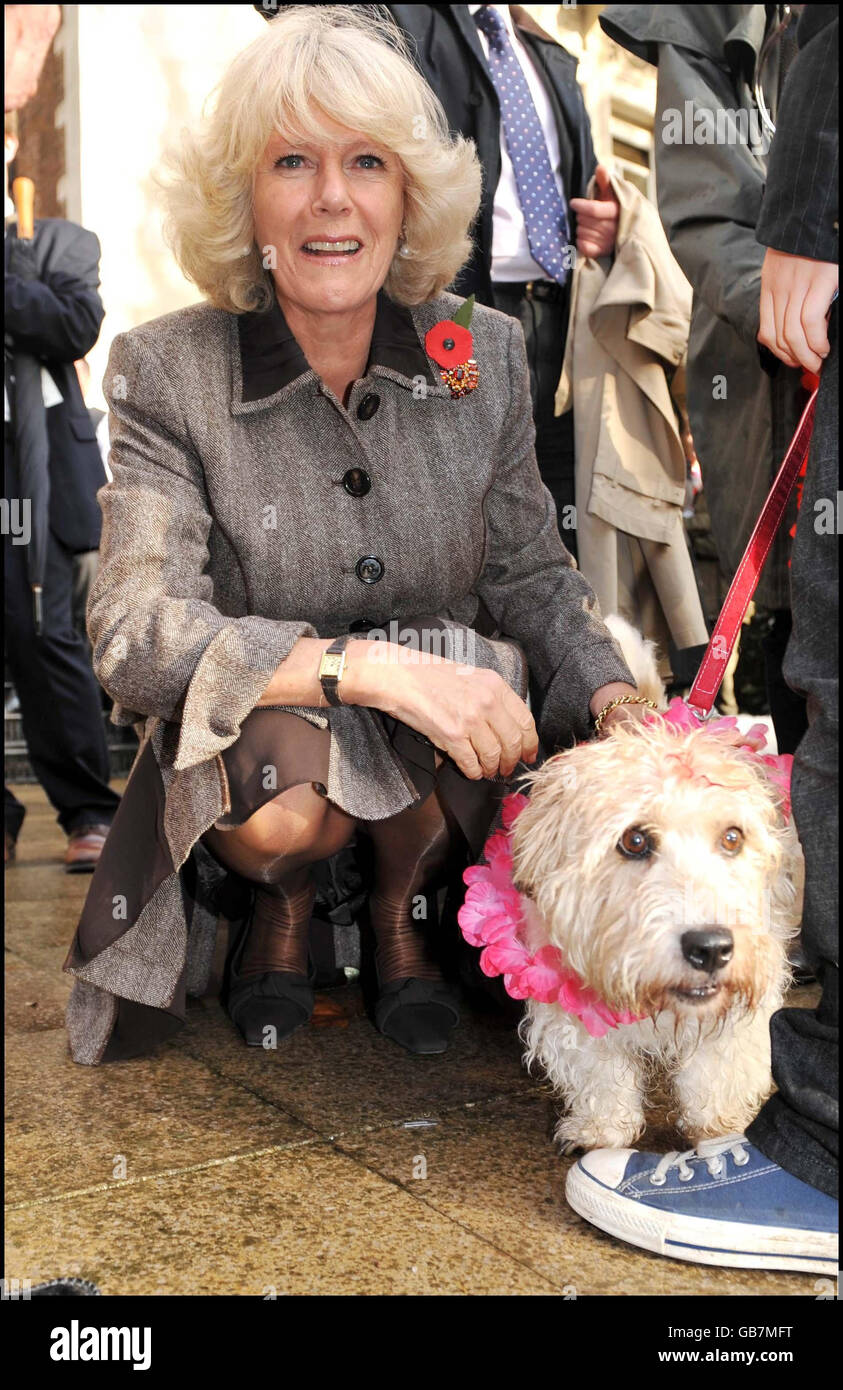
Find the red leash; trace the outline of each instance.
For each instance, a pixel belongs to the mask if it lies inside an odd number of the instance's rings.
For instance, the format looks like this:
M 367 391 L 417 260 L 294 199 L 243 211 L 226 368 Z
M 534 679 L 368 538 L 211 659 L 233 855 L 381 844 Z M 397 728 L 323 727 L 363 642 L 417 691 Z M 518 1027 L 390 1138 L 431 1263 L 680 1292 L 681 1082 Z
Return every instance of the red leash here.
M 786 455 L 759 517 L 726 598 L 701 665 L 686 702 L 701 719 L 707 718 L 718 692 L 750 602 L 797 477 L 807 456 L 812 432 L 818 388 L 814 388 Z

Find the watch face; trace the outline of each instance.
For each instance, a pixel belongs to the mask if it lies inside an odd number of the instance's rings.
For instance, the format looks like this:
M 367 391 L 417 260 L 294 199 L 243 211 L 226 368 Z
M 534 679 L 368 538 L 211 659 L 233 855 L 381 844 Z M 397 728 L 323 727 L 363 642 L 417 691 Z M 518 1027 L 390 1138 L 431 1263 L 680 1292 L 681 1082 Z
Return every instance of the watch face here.
M 341 670 L 344 659 L 345 653 L 335 653 L 323 656 L 321 665 L 320 676 L 327 676 L 334 677 L 338 676 Z

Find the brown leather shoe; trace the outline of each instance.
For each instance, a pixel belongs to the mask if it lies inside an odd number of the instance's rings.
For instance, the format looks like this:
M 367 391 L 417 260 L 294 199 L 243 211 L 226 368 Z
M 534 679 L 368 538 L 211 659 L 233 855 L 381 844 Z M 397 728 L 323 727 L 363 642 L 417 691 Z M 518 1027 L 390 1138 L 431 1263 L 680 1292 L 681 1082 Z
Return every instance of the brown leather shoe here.
M 64 859 L 66 873 L 94 871 L 111 826 L 98 824 L 92 824 L 80 828 L 68 834 L 68 844 Z

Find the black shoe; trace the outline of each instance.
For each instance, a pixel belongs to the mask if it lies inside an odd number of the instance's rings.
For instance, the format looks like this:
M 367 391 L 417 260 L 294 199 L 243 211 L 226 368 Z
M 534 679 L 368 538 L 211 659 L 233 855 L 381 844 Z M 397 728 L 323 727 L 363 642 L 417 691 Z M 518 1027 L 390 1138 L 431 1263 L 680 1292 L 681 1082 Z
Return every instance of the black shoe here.
M 238 972 L 254 913 L 255 897 L 227 962 L 221 998 L 228 1014 L 248 1046 L 265 1047 L 266 1029 L 272 1026 L 276 1042 L 288 1036 L 310 1020 L 315 1006 L 313 983 L 315 972 L 311 969 L 308 976 L 287 972 L 269 972 L 241 981 Z
M 392 981 L 380 987 L 379 997 L 375 1006 L 375 1023 L 382 1034 L 415 1055 L 431 1055 L 446 1052 L 451 1032 L 460 1020 L 454 991 L 443 981 L 431 981 L 409 977 Z

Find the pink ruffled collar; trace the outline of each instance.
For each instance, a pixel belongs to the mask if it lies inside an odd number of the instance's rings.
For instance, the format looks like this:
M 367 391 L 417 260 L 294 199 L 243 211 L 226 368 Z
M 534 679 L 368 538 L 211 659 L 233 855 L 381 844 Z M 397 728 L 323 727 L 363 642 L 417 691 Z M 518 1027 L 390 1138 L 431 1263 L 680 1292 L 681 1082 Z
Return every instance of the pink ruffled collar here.
M 463 879 L 468 887 L 465 900 L 457 915 L 462 934 L 470 944 L 481 948 L 480 967 L 487 976 L 503 975 L 505 988 L 513 998 L 558 1004 L 567 1012 L 579 1018 L 592 1036 L 600 1037 L 619 1024 L 637 1021 L 635 1015 L 613 1011 L 565 965 L 559 949 L 548 944 L 532 955 L 521 939 L 532 904 L 513 886 L 510 829 L 516 818 L 530 801 L 523 793 L 513 793 L 502 799 L 502 828 L 487 839 L 484 849 L 487 864 L 471 866 L 464 871 Z
M 481 948 L 480 967 L 488 977 L 502 975 L 507 992 L 514 998 L 559 1004 L 564 1011 L 579 1018 L 590 1035 L 600 1037 L 619 1025 L 639 1021 L 643 1015 L 614 1011 L 566 965 L 559 949 L 549 944 L 531 954 L 523 939 L 535 908 L 528 898 L 517 890 L 512 881 L 511 825 L 530 801 L 527 795 L 513 792 L 502 800 L 502 828 L 488 837 L 484 849 L 485 864 L 469 866 L 462 875 L 468 891 L 457 917 L 463 935 L 470 944 Z M 740 740 L 740 745 L 748 747 L 767 767 L 769 774 L 779 788 L 786 814 L 790 815 L 789 788 L 793 757 L 789 755 L 774 756 L 759 753 L 766 743 L 767 731 L 763 724 L 755 724 Z M 702 725 L 684 700 L 672 699 L 668 711 L 659 716 L 679 730 L 695 730 L 704 727 L 712 730 L 737 729 L 739 723 L 735 717 L 722 717 Z

